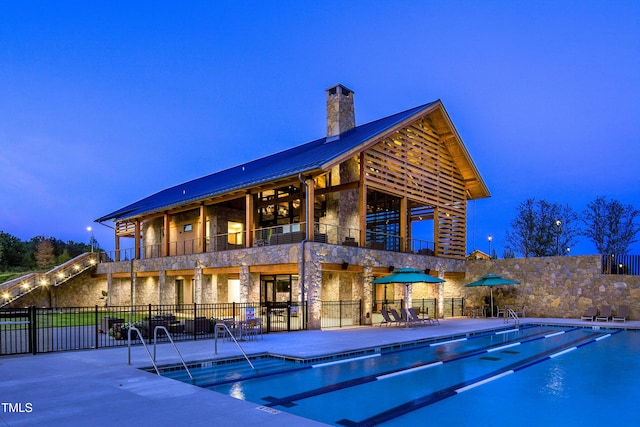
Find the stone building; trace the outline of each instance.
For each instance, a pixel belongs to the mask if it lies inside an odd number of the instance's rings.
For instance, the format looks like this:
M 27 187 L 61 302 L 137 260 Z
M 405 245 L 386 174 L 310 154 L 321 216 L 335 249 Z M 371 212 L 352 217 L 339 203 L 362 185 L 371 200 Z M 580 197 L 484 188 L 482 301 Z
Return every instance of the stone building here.
M 289 303 L 302 300 L 308 303 L 308 328 L 320 328 L 321 300 L 362 300 L 366 323 L 385 289 L 372 286 L 371 280 L 397 267 L 412 266 L 442 277 L 465 274 L 467 201 L 491 196 L 441 101 L 432 102 L 356 127 L 353 91 L 340 84 L 326 90 L 327 135 L 296 147 L 168 188 L 98 218 L 96 222 L 113 224 L 116 251 L 98 265 L 94 279 L 107 281 L 109 304 L 176 304 L 232 302 Z M 441 286 L 421 291 L 426 296 L 442 299 L 447 291 Z M 129 300 L 131 280 L 135 285 L 134 301 Z

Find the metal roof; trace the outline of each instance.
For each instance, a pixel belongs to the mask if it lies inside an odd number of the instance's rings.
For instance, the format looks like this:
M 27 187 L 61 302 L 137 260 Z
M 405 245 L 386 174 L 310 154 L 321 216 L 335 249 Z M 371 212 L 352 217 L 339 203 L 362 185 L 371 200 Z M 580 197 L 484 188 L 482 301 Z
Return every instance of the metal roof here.
M 307 173 L 321 169 L 334 160 L 379 136 L 385 134 L 400 124 L 422 113 L 440 101 L 434 101 L 354 128 L 336 137 L 322 138 L 261 158 L 168 188 L 140 200 L 101 217 L 95 221 L 122 220 L 170 208 L 235 191 L 249 188 L 263 183 Z

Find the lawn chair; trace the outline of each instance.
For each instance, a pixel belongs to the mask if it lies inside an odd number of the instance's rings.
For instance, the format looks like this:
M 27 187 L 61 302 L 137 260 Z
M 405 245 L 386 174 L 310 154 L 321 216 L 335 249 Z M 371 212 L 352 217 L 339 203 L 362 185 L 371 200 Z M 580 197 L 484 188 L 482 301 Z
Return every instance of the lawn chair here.
M 595 320 L 598 321 L 604 321 L 608 322 L 609 320 L 612 316 L 612 307 L 610 306 L 602 306 L 601 311 L 600 309 L 600 314 L 596 316 Z
M 630 307 L 627 305 L 622 305 L 618 307 L 618 308 L 615 316 L 612 316 L 612 321 L 620 321 L 625 322 L 630 313 Z
M 588 307 L 585 313 L 581 316 L 581 320 L 588 320 L 593 321 L 595 318 L 597 314 L 597 310 L 596 307 L 590 306 L 592 307 Z
M 384 325 L 388 326 L 393 324 L 397 324 L 397 322 L 391 318 L 388 311 L 384 309 L 383 308 L 380 312 L 383 318 L 383 319 L 379 325 L 380 327 Z

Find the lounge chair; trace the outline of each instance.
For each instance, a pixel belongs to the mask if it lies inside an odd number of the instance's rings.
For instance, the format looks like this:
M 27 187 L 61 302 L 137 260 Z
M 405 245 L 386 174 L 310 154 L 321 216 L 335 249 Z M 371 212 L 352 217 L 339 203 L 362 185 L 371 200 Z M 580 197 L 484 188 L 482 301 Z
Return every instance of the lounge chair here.
M 582 315 L 581 320 L 588 320 L 593 321 L 597 315 L 597 311 L 596 307 L 592 306 L 590 307 L 588 307 L 584 315 Z
M 415 311 L 415 310 L 411 308 L 409 309 L 402 309 L 401 312 L 403 316 L 403 317 L 409 324 L 418 325 L 426 325 L 428 321 L 419 317 Z
M 402 324 L 407 324 L 406 320 L 400 315 L 396 309 L 391 309 L 393 310 L 390 310 L 391 317 L 392 317 L 394 322 L 399 325 Z
M 630 313 L 630 307 L 627 305 L 622 305 L 618 307 L 618 308 L 615 316 L 612 316 L 612 321 L 620 321 L 625 322 Z
M 393 324 L 397 324 L 397 322 L 392 319 L 391 318 L 388 311 L 383 309 L 380 312 L 383 318 L 382 322 L 379 324 L 380 328 L 383 324 L 384 325 L 388 326 Z
M 600 314 L 596 316 L 596 321 L 607 321 L 607 323 L 612 316 L 612 307 L 610 306 L 602 306 L 601 311 L 600 309 Z
M 439 324 L 439 323 L 438 319 L 429 317 L 428 315 L 424 317 L 420 317 L 415 310 L 415 309 L 411 308 L 410 307 L 409 312 L 412 317 L 414 317 L 425 324 L 431 324 L 429 325 Z

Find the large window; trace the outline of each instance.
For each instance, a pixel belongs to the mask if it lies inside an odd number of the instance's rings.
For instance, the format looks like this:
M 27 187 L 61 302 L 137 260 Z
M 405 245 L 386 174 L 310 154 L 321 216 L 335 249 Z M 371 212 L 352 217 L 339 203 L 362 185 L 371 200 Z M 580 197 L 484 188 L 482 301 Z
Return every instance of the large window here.
M 400 198 L 377 191 L 372 190 L 367 192 L 367 214 L 366 221 L 367 241 L 370 247 L 375 248 L 393 251 L 398 251 L 400 246 Z

